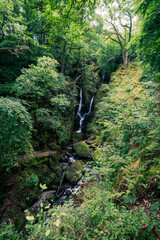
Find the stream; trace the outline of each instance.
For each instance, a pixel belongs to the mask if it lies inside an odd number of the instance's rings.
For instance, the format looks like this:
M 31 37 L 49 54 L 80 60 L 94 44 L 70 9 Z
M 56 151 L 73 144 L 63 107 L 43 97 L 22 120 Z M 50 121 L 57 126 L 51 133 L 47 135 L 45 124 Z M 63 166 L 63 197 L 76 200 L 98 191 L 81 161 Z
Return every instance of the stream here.
M 69 183 L 65 181 L 65 177 L 67 168 L 76 161 L 79 161 L 79 157 L 75 156 L 72 145 L 66 148 L 64 157 L 65 161 L 61 163 L 61 167 L 63 171 L 63 173 L 57 190 L 55 190 L 45 191 L 41 193 L 38 200 L 30 207 L 31 211 L 35 212 L 39 212 L 41 208 L 41 204 L 42 202 L 44 206 L 48 206 L 50 208 L 54 207 L 56 205 L 64 203 L 65 201 L 69 199 L 69 197 L 76 195 L 80 188 L 82 184 L 82 180 L 79 180 L 75 186 L 73 186 Z M 83 126 L 87 117 L 91 115 L 93 103 L 94 101 L 94 95 L 90 100 L 89 107 L 87 113 L 83 113 L 83 92 L 82 88 L 80 88 L 79 99 L 79 104 L 76 115 L 76 119 L 78 122 L 78 128 L 76 131 L 77 134 L 83 133 L 82 132 L 84 128 Z M 90 170 L 91 171 L 92 170 L 86 163 L 85 168 Z

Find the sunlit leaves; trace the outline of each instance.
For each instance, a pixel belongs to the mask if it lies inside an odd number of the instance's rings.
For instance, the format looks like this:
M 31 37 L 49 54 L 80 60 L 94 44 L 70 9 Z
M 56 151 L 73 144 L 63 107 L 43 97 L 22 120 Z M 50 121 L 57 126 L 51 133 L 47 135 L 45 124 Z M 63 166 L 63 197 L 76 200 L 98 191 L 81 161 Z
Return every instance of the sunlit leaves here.
M 43 186 L 40 182 L 40 187 L 42 190 L 46 190 L 47 188 L 46 184 L 43 184 Z M 43 207 L 43 206 L 44 205 L 40 206 Z
M 31 216 L 26 216 L 26 219 L 29 221 L 33 221 L 35 219 L 33 215 Z
M 47 230 L 45 234 L 46 236 L 46 237 L 50 234 L 50 230 Z

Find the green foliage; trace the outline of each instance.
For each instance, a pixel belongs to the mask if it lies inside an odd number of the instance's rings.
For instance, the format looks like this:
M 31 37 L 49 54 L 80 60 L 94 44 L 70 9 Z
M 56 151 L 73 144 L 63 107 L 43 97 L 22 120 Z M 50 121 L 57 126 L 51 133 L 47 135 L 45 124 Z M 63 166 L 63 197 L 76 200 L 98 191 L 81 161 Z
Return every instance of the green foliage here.
M 137 0 L 137 10 L 142 16 L 142 27 L 141 32 L 138 39 L 139 40 L 138 45 L 138 50 L 141 60 L 146 64 L 150 63 L 152 67 L 156 70 L 160 71 L 159 63 L 160 61 L 160 37 L 159 39 L 160 33 L 160 15 L 159 10 L 160 6 L 160 2 L 155 0 L 151 1 L 141 1 Z
M 111 42 L 107 44 L 105 39 L 103 39 L 103 45 L 102 43 L 101 48 L 98 49 L 97 56 L 97 63 L 100 70 L 103 76 L 103 74 L 107 77 L 105 78 L 109 78 L 112 72 L 117 69 L 118 66 L 121 61 L 120 50 L 119 46 L 116 45 Z
M 32 150 L 31 143 L 31 133 L 32 125 L 31 118 L 25 107 L 20 103 L 20 101 L 13 99 L 0 97 L 0 136 L 1 142 L 0 140 L 1 158 L 1 166 L 4 166 L 8 168 L 14 167 L 13 166 L 17 156 L 23 154 Z
M 22 70 L 22 76 L 18 77 L 16 81 L 15 88 L 17 92 L 17 96 L 25 100 L 29 106 L 30 111 L 34 121 L 35 128 L 37 131 L 36 135 L 34 135 L 34 138 L 41 143 L 42 148 L 47 148 L 48 144 L 53 141 L 57 139 L 58 143 L 69 141 L 70 133 L 69 134 L 70 128 L 66 123 L 65 117 L 70 118 L 70 112 L 74 106 L 74 105 L 70 102 L 74 100 L 74 95 L 70 97 L 70 90 L 74 91 L 74 85 L 70 84 L 69 86 L 69 81 L 67 81 L 63 74 L 58 73 L 56 69 L 57 61 L 53 59 L 46 57 L 38 59 L 37 65 L 31 65 L 30 68 Z
M 37 175 L 33 173 L 27 178 L 26 186 L 31 187 L 36 187 L 39 183 L 39 179 Z
M 50 99 L 52 95 L 52 93 L 57 93 L 59 89 L 63 89 L 65 82 L 65 78 L 61 75 L 56 72 L 55 68 L 57 64 L 57 62 L 50 58 L 45 57 L 38 59 L 38 61 L 37 66 L 33 65 L 31 65 L 29 69 L 23 69 L 22 71 L 22 75 L 16 80 L 16 84 L 15 88 L 17 89 L 17 95 L 20 97 L 30 98 L 35 99 L 35 102 L 41 101 L 44 99 Z
M 59 112 L 65 112 L 70 105 L 69 96 L 67 96 L 64 94 L 58 94 L 60 95 L 55 96 L 57 97 L 51 98 L 51 103 L 54 108 Z
M 151 74 L 147 79 L 143 77 L 140 67 L 134 63 L 129 65 L 127 70 L 120 68 L 112 77 L 110 87 L 110 92 L 106 91 L 106 95 L 101 98 L 98 95 L 99 102 L 96 107 L 95 116 L 91 125 L 91 128 L 93 135 L 100 136 L 99 142 L 101 143 L 93 154 L 94 160 L 107 168 L 107 175 L 104 172 L 107 183 L 110 188 L 125 189 L 126 198 L 126 202 L 135 202 L 137 198 L 144 196 L 148 191 L 153 196 L 158 194 L 159 170 L 159 166 L 157 160 L 159 157 L 159 137 L 160 133 L 159 124 L 159 101 L 157 95 L 158 88 L 157 88 L 156 84 L 150 84 Z M 152 166 L 157 170 L 149 171 L 150 166 Z
M 91 155 L 90 150 L 88 146 L 85 141 L 83 141 L 73 144 L 73 147 L 78 156 L 83 157 L 90 157 Z
M 28 232 L 28 237 L 34 236 L 34 238 L 43 239 L 47 236 L 47 239 L 91 239 L 95 238 L 100 239 L 113 239 L 117 240 L 124 239 L 124 240 L 128 239 L 156 239 L 154 236 L 153 229 L 158 229 L 159 225 L 159 222 L 156 215 L 153 210 L 149 216 L 146 214 L 143 208 L 134 208 L 134 210 L 128 210 L 124 205 L 120 207 L 116 206 L 112 199 L 116 194 L 107 191 L 105 184 L 101 182 L 92 182 L 83 188 L 83 203 L 79 206 L 73 208 L 73 203 L 71 200 L 68 204 L 64 204 L 63 206 L 52 209 L 48 212 L 50 215 L 52 217 L 43 223 L 42 216 L 44 217 L 42 209 L 38 216 L 38 223 L 34 225 L 32 221 L 28 221 L 26 228 Z M 77 200 L 81 201 L 81 193 L 77 196 Z
M 18 232 L 15 228 L 15 227 L 10 221 L 2 224 L 1 223 L 0 230 L 0 239 L 3 240 L 22 240 L 24 239 Z

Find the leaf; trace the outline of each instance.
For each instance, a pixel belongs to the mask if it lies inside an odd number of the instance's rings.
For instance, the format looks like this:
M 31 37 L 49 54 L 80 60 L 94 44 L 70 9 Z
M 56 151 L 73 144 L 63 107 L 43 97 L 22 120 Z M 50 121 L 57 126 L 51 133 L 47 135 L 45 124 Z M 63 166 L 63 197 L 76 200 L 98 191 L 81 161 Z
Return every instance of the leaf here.
M 47 188 L 46 184 L 42 185 L 40 182 L 40 186 L 42 189 L 43 190 L 47 189 Z
M 41 224 L 39 224 L 38 226 L 39 230 L 41 228 Z
M 40 205 L 41 208 L 43 208 L 43 202 L 41 202 Z
M 50 214 L 53 216 L 54 216 L 58 213 L 53 212 L 55 213 Z
M 46 236 L 46 237 L 50 234 L 50 230 L 47 230 L 45 234 Z
M 57 227 L 59 227 L 61 222 L 60 219 L 57 219 L 55 223 L 53 224 Z
M 67 216 L 67 213 L 63 212 L 59 214 L 61 215 L 59 216 Z
M 26 218 L 29 222 L 30 221 L 34 220 L 34 216 L 33 215 L 31 216 L 26 216 Z
M 45 209 L 49 209 L 50 205 L 49 205 L 44 208 Z

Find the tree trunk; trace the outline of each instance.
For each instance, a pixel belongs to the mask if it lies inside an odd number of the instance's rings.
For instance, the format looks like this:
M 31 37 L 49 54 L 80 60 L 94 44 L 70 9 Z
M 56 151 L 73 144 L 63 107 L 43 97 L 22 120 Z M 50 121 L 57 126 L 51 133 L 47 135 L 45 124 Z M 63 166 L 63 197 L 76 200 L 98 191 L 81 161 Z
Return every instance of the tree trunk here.
M 66 51 L 67 42 L 65 41 L 64 43 L 62 57 L 63 55 L 62 60 L 61 74 L 62 73 L 64 72 L 65 65 L 65 61 Z
M 129 62 L 130 58 L 127 52 L 127 50 L 123 50 L 122 52 L 123 62 L 125 67 L 127 67 L 127 66 Z

